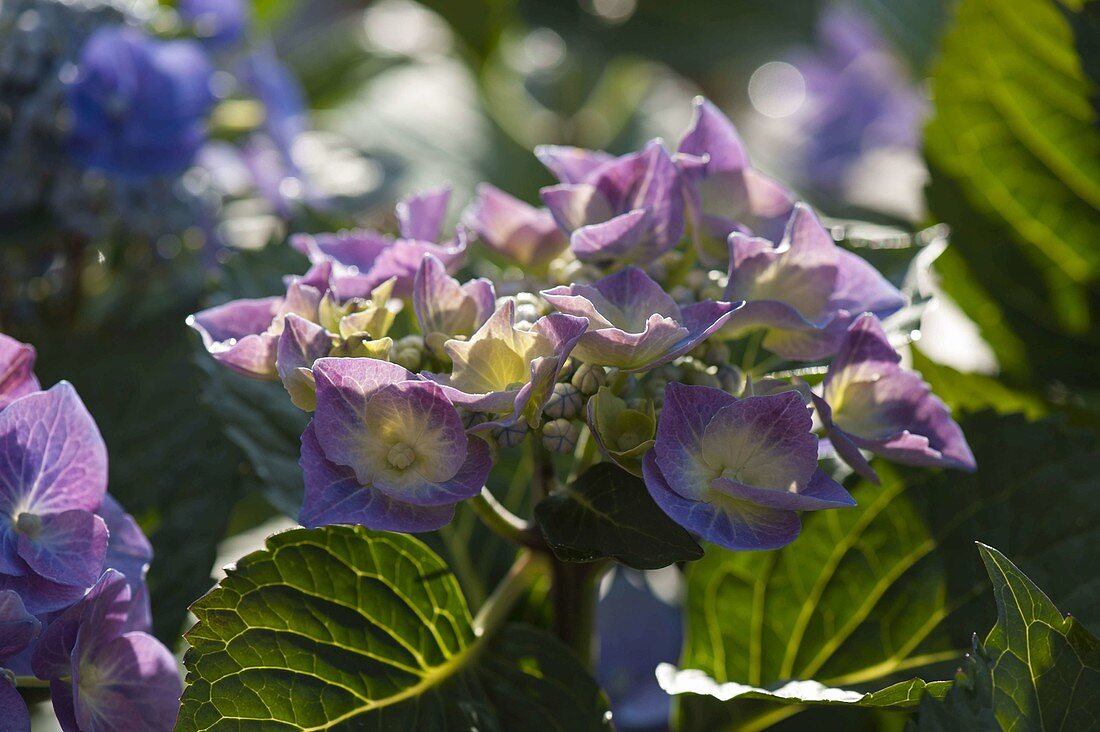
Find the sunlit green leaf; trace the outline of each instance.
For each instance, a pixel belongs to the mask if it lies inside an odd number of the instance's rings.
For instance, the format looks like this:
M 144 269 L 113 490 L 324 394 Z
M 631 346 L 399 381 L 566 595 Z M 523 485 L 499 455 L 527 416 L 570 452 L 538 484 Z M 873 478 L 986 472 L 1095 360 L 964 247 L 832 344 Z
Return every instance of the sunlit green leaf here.
M 1100 722 L 1100 641 L 1071 616 L 1063 616 L 1047 596 L 1007 558 L 991 547 L 979 545 L 981 556 L 993 585 L 998 613 L 997 622 L 983 644 L 975 637 L 973 649 L 951 692 L 941 701 L 929 699 L 921 702 L 918 729 L 930 732 L 958 732 L 988 729 L 1078 730 L 1095 729 Z
M 292 530 L 269 538 L 266 549 L 244 557 L 216 589 L 192 606 L 199 623 L 185 636 L 192 646 L 185 658 L 188 674 L 178 729 L 183 730 L 483 730 L 504 732 L 517 729 L 573 731 L 610 729 L 605 698 L 571 652 L 550 635 L 523 625 L 507 626 L 497 634 L 477 635 L 458 582 L 442 560 L 414 537 L 345 526 Z

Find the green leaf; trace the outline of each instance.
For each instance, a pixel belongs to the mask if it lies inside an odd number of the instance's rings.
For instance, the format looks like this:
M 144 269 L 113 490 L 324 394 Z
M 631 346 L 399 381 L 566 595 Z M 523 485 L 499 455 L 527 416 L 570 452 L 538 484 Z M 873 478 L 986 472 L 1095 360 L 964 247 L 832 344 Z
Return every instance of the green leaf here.
M 959 181 L 968 200 L 992 218 L 1007 225 L 1017 241 L 1035 255 L 1033 261 L 1058 267 L 1073 283 L 1092 280 L 1100 269 L 1100 250 L 1095 244 L 1100 228 L 1100 138 L 1090 100 L 1092 85 L 1083 73 L 1068 23 L 1051 0 L 964 0 L 958 5 L 955 25 L 944 41 L 942 58 L 932 78 L 936 115 L 926 130 L 927 153 L 933 162 Z
M 931 215 L 952 227 L 952 246 L 938 265 L 946 291 L 976 320 L 1005 372 L 1018 382 L 1062 382 L 1071 386 L 1090 385 L 1100 362 L 1100 249 L 1094 245 L 1100 235 L 1100 133 L 1092 102 L 1096 88 L 1082 68 L 1069 22 L 1054 0 L 961 0 L 932 83 L 936 115 L 926 130 L 926 153 L 931 174 L 927 195 Z
M 269 538 L 267 548 L 244 557 L 216 589 L 192 606 L 199 623 L 185 636 L 192 646 L 184 657 L 188 673 L 177 730 L 300 730 L 354 729 L 453 730 L 609 730 L 605 698 L 568 649 L 546 633 L 521 625 L 507 626 L 497 634 L 477 635 L 457 581 L 441 559 L 414 537 L 347 526 L 332 526 L 321 529 L 289 531 Z
M 815 680 L 826 686 L 871 692 L 909 678 L 946 679 L 969 642 L 973 628 L 989 627 L 988 581 L 970 559 L 974 539 L 1009 547 L 1029 570 L 1079 612 L 1082 623 L 1100 625 L 1100 580 L 1092 569 L 1100 564 L 1100 481 L 1100 447 L 1091 433 L 1070 430 L 1060 421 L 1027 422 L 1021 415 L 1003 416 L 984 411 L 961 420 L 979 464 L 976 474 L 901 468 L 877 461 L 882 487 L 861 483 L 852 487 L 857 509 L 805 514 L 802 535 L 784 550 L 762 553 L 734 553 L 708 546 L 705 558 L 688 567 L 687 630 L 681 668 L 701 670 L 720 684 L 730 681 L 766 689 L 789 680 Z M 799 708 L 736 701 L 725 704 L 717 722 L 711 706 L 691 696 L 678 702 L 683 729 L 757 728 L 797 712 Z
M 979 550 L 994 588 L 998 613 L 997 622 L 983 644 L 976 639 L 965 669 L 958 675 L 955 685 L 942 701 L 928 699 L 921 702 L 918 729 L 931 732 L 994 729 L 1078 730 L 1093 729 L 1100 723 L 1100 642 L 1073 617 L 1062 615 L 1048 597 L 1006 557 L 991 547 L 979 544 Z
M 1016 412 L 1022 413 L 1032 419 L 1037 419 L 1046 415 L 1050 409 L 1040 397 L 1030 392 L 1012 389 L 993 377 L 975 373 L 965 373 L 933 361 L 923 354 L 919 349 L 914 347 L 911 351 L 913 362 L 912 366 L 932 388 L 933 392 L 945 402 L 955 412 L 992 409 L 1004 414 Z
M 654 503 L 641 480 L 611 463 L 600 463 L 590 468 L 565 489 L 542 500 L 535 508 L 534 516 L 548 544 L 559 559 L 571 562 L 586 562 L 609 556 L 628 566 L 639 569 L 658 569 L 680 561 L 694 560 L 703 556 L 702 550 L 685 529 L 674 522 Z

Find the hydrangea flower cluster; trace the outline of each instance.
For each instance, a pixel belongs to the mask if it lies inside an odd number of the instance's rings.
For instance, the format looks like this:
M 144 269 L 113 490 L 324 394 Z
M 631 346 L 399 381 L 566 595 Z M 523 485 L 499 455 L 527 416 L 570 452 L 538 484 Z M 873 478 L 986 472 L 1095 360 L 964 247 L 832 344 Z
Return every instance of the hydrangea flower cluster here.
M 483 185 L 452 234 L 444 234 L 449 198 L 446 188 L 418 193 L 397 204 L 398 236 L 372 231 L 301 235 L 291 241 L 312 263 L 307 274 L 288 277 L 283 296 L 236 301 L 198 313 L 190 320 L 214 358 L 243 375 L 282 381 L 295 404 L 314 415 L 302 438 L 301 463 L 307 485 L 299 519 L 303 524 L 356 523 L 377 529 L 418 532 L 439 528 L 450 520 L 456 504 L 479 494 L 499 452 L 525 444 L 538 453 L 572 453 L 577 471 L 603 458 L 643 478 L 651 497 L 666 514 L 698 537 L 735 550 L 774 549 L 796 539 L 801 513 L 855 505 L 847 491 L 818 465 L 822 455 L 834 455 L 873 480 L 866 452 L 911 465 L 972 469 L 975 462 L 956 423 L 916 373 L 905 370 L 887 335 L 888 318 L 906 305 L 906 297 L 867 262 L 837 244 L 816 213 L 782 185 L 753 168 L 733 125 L 712 104 L 699 99 L 691 126 L 675 151 L 656 140 L 625 156 L 571 148 L 543 147 L 535 152 L 559 182 L 542 189 L 542 208 Z M 518 267 L 480 270 L 495 277 L 459 280 L 469 239 Z M 793 372 L 824 377 L 813 389 Z
M 215 237 L 217 212 L 226 198 L 267 198 L 273 211 L 285 217 L 295 202 L 322 203 L 293 159 L 293 148 L 308 131 L 306 107 L 298 84 L 267 46 L 246 43 L 250 19 L 249 4 L 243 0 L 183 0 L 173 12 L 138 0 L 14 0 L 0 4 L 0 101 L 7 118 L 0 130 L 0 214 L 48 214 L 52 227 L 92 239 L 123 235 L 152 240 L 166 234 Z M 251 107 L 253 120 L 260 104 L 262 124 L 248 123 L 236 111 Z M 211 127 L 218 127 L 218 140 L 211 139 Z
M 25 679 L 38 686 L 47 681 L 56 714 L 65 732 L 117 729 L 168 730 L 174 725 L 182 683 L 172 653 L 149 634 L 151 619 L 145 576 L 153 550 L 135 520 L 107 493 L 107 451 L 95 423 L 71 385 L 64 381 L 43 392 L 32 371 L 36 352 L 31 347 L 0 334 L 0 670 L 0 707 L 5 713 L 3 729 L 30 730 L 29 715 L 17 688 Z

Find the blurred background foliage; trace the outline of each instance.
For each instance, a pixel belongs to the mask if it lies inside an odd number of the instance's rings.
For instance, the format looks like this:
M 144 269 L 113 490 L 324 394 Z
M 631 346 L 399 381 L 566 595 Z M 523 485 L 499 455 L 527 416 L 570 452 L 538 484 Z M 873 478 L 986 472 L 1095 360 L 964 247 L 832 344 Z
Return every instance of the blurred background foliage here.
M 355 179 L 355 206 L 297 211 L 285 226 L 270 228 L 243 206 L 230 232 L 263 232 L 219 249 L 143 245 L 120 237 L 85 248 L 36 219 L 1 220 L 0 329 L 38 346 L 41 380 L 71 379 L 96 417 L 111 449 L 111 489 L 150 533 L 158 555 L 150 576 L 158 635 L 175 644 L 188 602 L 207 589 L 216 559 L 236 556 L 232 536 L 284 525 L 300 499 L 296 444 L 305 416 L 289 407 L 277 384 L 248 382 L 195 355 L 195 340 L 182 321 L 202 304 L 277 292 L 281 274 L 304 270 L 304 262 L 283 243 L 285 231 L 319 231 L 360 224 L 382 225 L 400 192 L 450 182 L 463 205 L 483 180 L 531 201 L 551 179 L 530 153 L 535 144 L 557 143 L 624 152 L 655 136 L 674 141 L 688 121 L 691 97 L 703 93 L 733 116 L 758 166 L 790 182 L 837 223 L 837 235 L 932 304 L 914 322 L 911 360 L 946 401 L 962 413 L 991 408 L 1037 418 L 1057 412 L 1079 427 L 1100 428 L 1100 93 L 1100 3 L 1064 0 L 851 0 L 845 3 L 803 0 L 308 0 L 255 0 L 255 33 L 269 41 L 302 82 L 316 131 L 343 141 L 357 157 L 325 159 L 334 174 Z M 509 563 L 508 551 L 464 515 L 431 541 L 450 561 L 474 604 Z M 935 224 L 947 224 L 950 243 L 941 254 L 943 236 L 911 235 Z M 527 491 L 493 487 L 518 508 Z M 980 428 L 995 431 L 1000 422 L 986 413 Z M 845 227 L 848 219 L 871 221 L 875 226 Z M 995 456 L 997 434 L 981 438 Z

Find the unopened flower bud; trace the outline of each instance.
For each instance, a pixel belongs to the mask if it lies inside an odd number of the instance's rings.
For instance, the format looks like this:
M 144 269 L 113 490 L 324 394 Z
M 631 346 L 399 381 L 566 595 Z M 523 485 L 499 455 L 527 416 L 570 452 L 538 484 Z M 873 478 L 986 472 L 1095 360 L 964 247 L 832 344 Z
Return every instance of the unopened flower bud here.
M 527 423 L 523 420 L 519 420 L 511 425 L 494 429 L 491 433 L 492 436 L 500 447 L 505 448 L 515 447 L 521 444 L 529 430 Z
M 571 384 L 577 388 L 581 394 L 588 396 L 592 395 L 602 386 L 607 382 L 607 374 L 605 369 L 599 366 L 588 364 L 581 364 L 574 373 L 571 379 Z
M 579 436 L 579 430 L 576 424 L 566 419 L 555 419 L 543 425 L 542 430 L 542 443 L 545 448 L 552 452 L 564 454 L 571 452 L 576 446 Z
M 723 365 L 718 367 L 717 377 L 721 388 L 728 393 L 735 395 L 739 395 L 744 391 L 746 384 L 746 380 L 744 372 L 738 367 L 731 365 Z
M 570 383 L 556 383 L 544 411 L 547 416 L 554 419 L 561 418 L 569 419 L 577 416 L 583 407 L 584 399 L 578 388 Z
M 486 422 L 489 418 L 487 414 L 480 412 L 460 410 L 460 415 L 462 419 L 464 427 L 468 430 L 482 423 Z
M 404 367 L 410 371 L 417 372 L 422 366 L 425 346 L 424 339 L 417 335 L 410 335 L 397 340 L 394 344 L 392 350 L 392 361 Z

